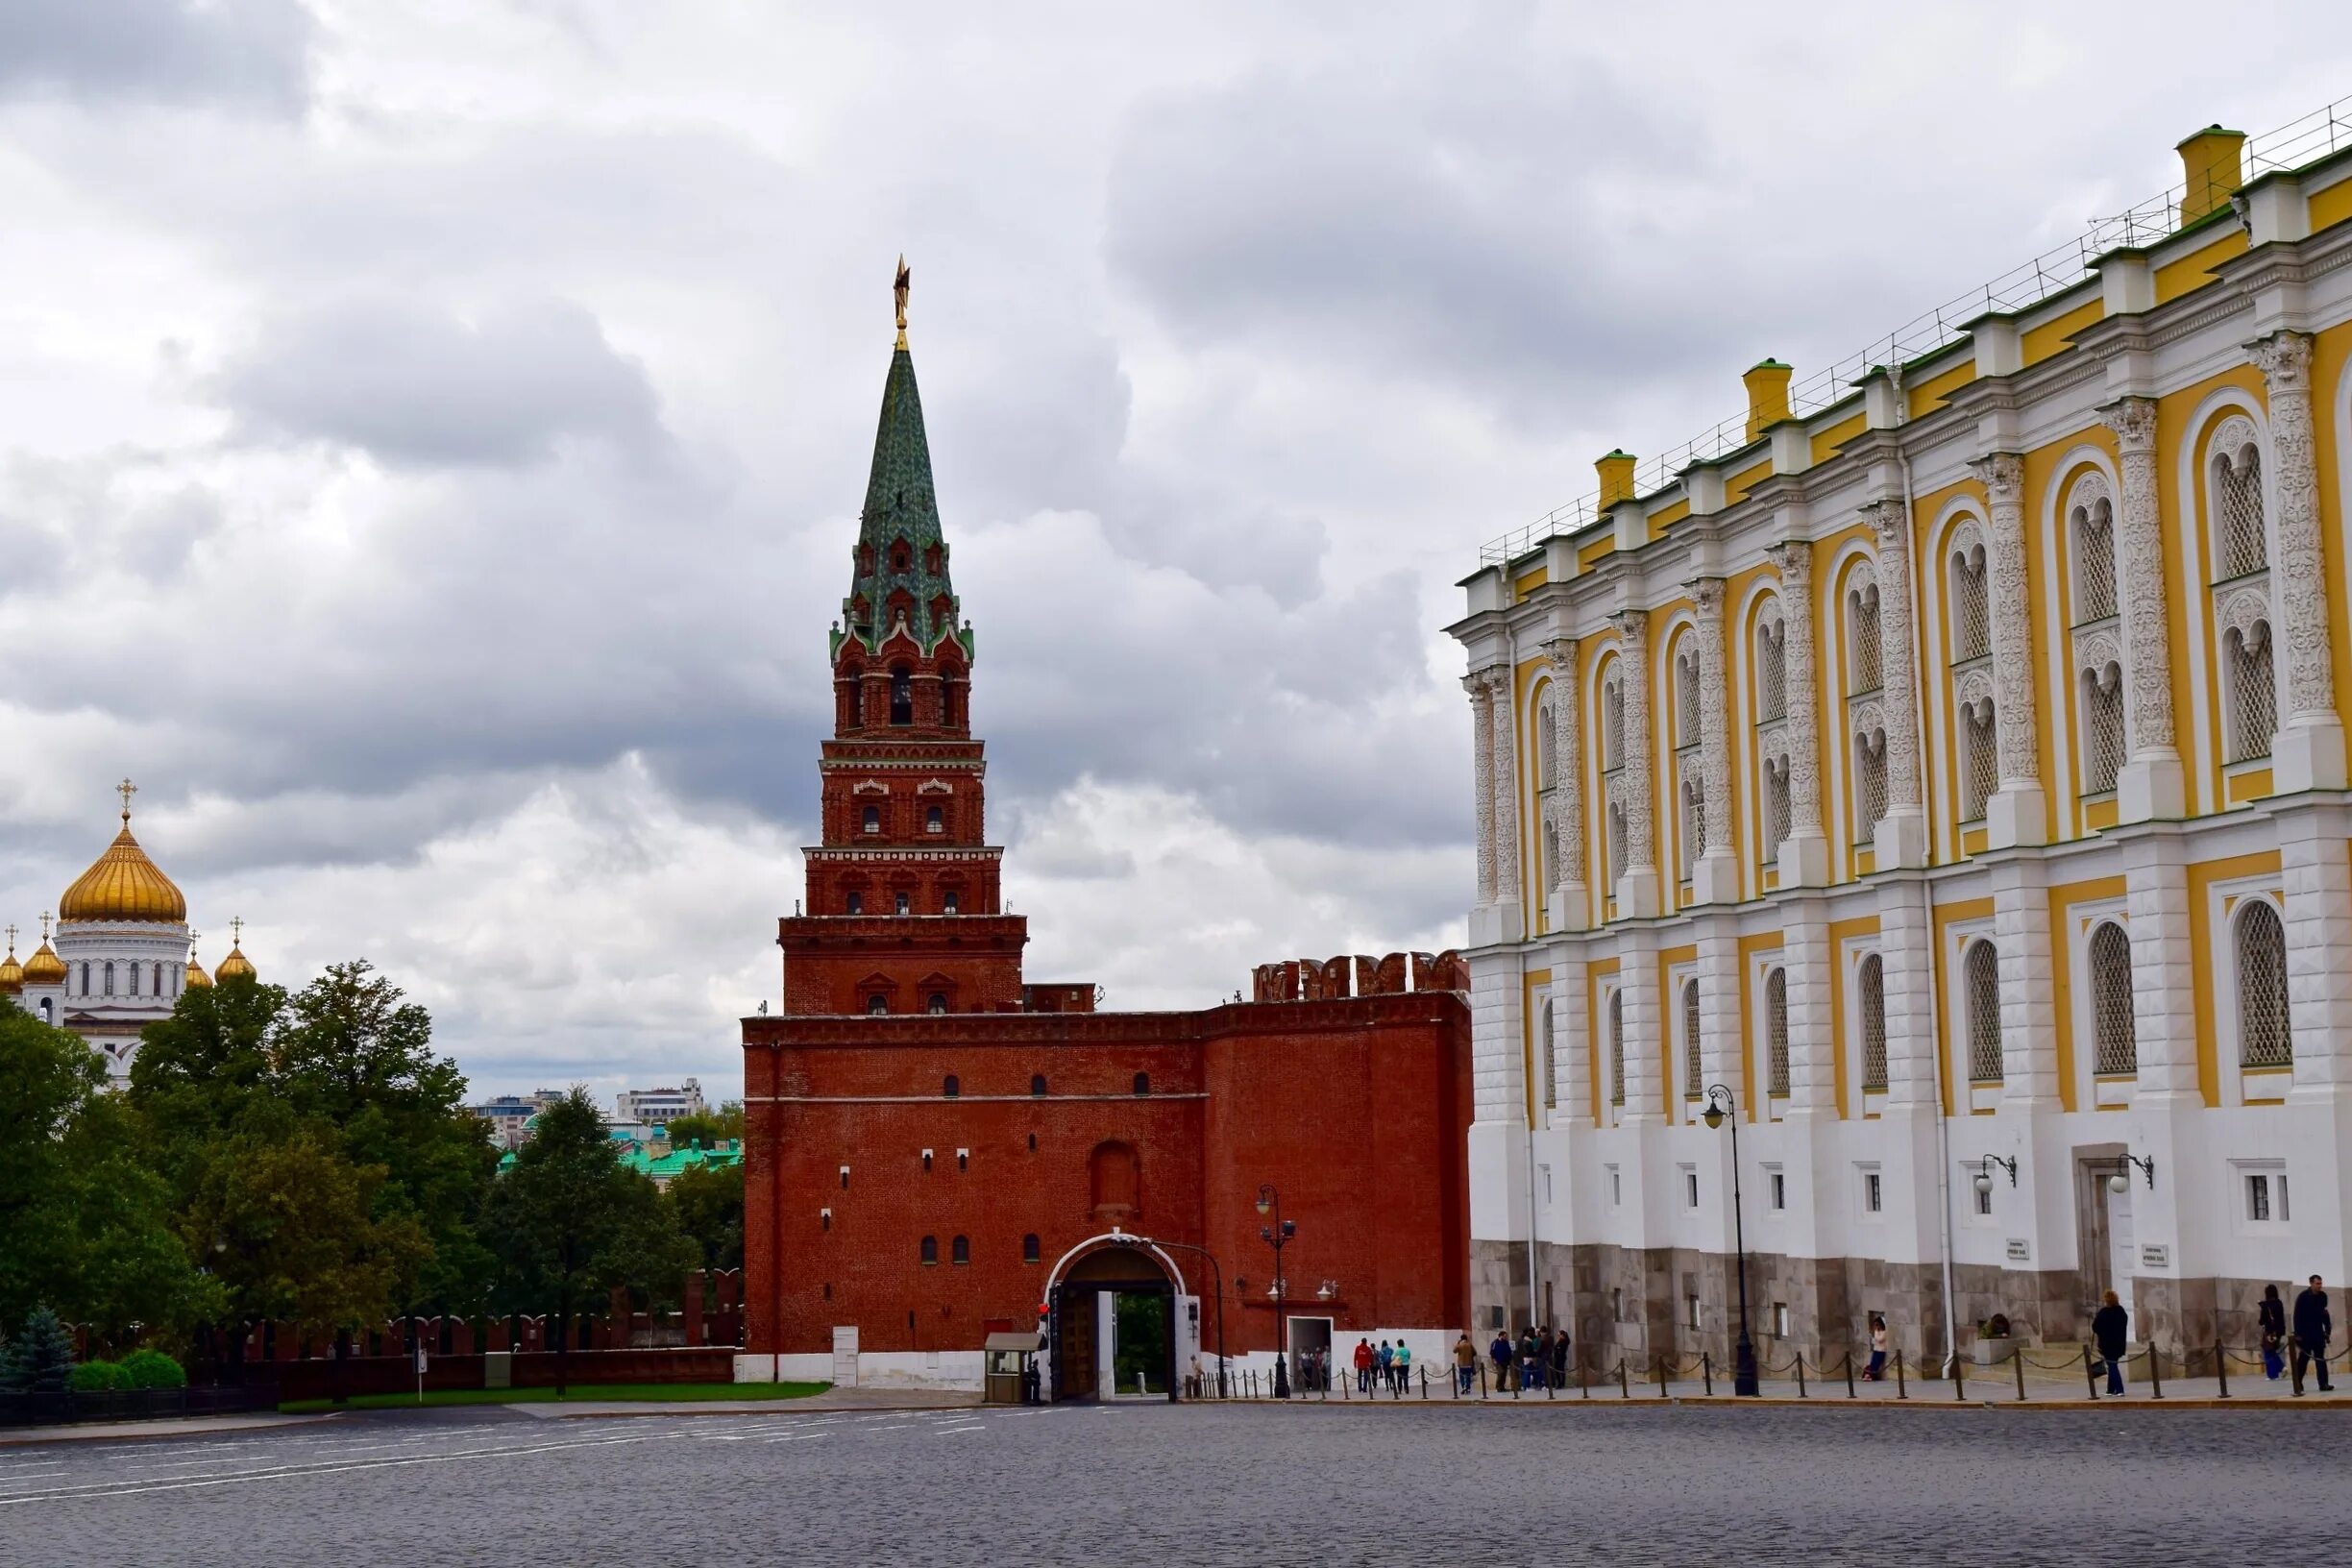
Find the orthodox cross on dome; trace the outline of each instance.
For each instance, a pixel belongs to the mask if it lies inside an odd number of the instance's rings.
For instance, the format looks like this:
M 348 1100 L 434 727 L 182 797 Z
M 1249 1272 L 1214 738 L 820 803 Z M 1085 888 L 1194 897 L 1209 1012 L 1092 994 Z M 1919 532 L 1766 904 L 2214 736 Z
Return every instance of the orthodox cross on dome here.
M 51 912 L 43 912 L 40 917 L 41 924 L 41 936 L 43 944 L 46 945 L 50 937 L 52 918 Z
M 895 307 L 895 323 L 898 333 L 895 347 L 904 350 L 907 346 L 905 335 L 907 324 L 906 310 L 911 284 L 911 271 L 902 253 L 897 261 L 894 285 Z
M 121 819 L 127 824 L 131 816 L 131 798 L 137 791 L 137 786 L 127 776 L 115 787 L 122 799 Z
M 201 942 L 201 932 L 191 927 L 189 934 L 189 943 L 192 955 L 195 948 Z
M 241 937 L 242 921 L 241 917 L 236 917 L 232 919 L 233 937 L 233 947 L 241 945 Z
M 12 955 L 14 943 L 19 929 L 12 923 L 5 928 L 8 944 L 8 951 Z

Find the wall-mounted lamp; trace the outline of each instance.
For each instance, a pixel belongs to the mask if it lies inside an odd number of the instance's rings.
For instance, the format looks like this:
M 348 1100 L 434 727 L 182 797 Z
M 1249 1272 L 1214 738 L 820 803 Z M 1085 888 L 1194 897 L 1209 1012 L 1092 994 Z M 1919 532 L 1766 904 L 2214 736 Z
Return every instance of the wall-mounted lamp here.
M 1980 1194 L 1989 1193 L 1995 1188 L 1991 1173 L 1992 1168 L 1997 1165 L 2006 1170 L 2013 1188 L 2017 1185 L 2018 1173 L 2018 1161 L 2013 1157 L 1987 1155 L 1980 1160 L 1978 1172 L 1973 1179 L 1974 1189 Z
M 2108 1187 L 2111 1193 L 2120 1194 L 2127 1191 L 2130 1169 L 2136 1166 L 2142 1171 L 2148 1188 L 2153 1189 L 2153 1157 L 2134 1157 L 2126 1152 L 2119 1157 L 2117 1170 L 2108 1178 Z

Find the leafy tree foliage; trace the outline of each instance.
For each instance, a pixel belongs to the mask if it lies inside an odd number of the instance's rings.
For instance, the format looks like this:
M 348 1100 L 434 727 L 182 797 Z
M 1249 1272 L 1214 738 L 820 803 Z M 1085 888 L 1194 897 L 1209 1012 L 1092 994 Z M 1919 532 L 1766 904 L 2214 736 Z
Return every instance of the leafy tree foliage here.
M 684 1271 L 696 1262 L 694 1246 L 678 1231 L 673 1212 L 649 1178 L 625 1166 L 607 1137 L 599 1111 L 583 1087 L 576 1087 L 565 1098 L 541 1113 L 535 1138 L 517 1152 L 513 1165 L 495 1185 L 484 1210 L 482 1235 L 497 1262 L 495 1298 L 502 1311 L 552 1313 L 562 1322 L 622 1285 L 656 1301 L 674 1289 Z
M 72 1337 L 55 1311 L 43 1305 L 29 1311 L 11 1350 L 8 1386 L 13 1390 L 40 1392 L 61 1390 L 66 1387 L 75 1362 Z
M 744 1242 L 745 1176 L 740 1163 L 723 1166 L 705 1165 L 689 1167 L 673 1178 L 664 1192 L 680 1232 L 696 1246 L 703 1268 L 729 1269 L 742 1266 Z
M 739 1140 L 744 1137 L 745 1122 L 744 1104 L 741 1100 L 723 1101 L 716 1111 L 677 1117 L 668 1123 L 665 1130 L 673 1145 L 684 1145 L 698 1139 L 705 1148 L 713 1147 L 723 1141 Z

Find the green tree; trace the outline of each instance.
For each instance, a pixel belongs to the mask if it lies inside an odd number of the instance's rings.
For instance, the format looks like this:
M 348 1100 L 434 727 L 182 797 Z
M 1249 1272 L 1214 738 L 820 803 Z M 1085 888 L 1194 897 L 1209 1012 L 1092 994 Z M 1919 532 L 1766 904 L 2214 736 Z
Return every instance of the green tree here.
M 0 1322 L 23 1322 L 35 1304 L 44 1303 L 110 1336 L 136 1322 L 173 1340 L 220 1309 L 221 1293 L 196 1265 L 175 1231 L 170 1186 L 143 1164 L 134 1120 L 119 1097 L 106 1091 L 103 1063 L 85 1042 L 0 1000 Z
M 63 1390 L 66 1386 L 75 1361 L 72 1337 L 56 1312 L 45 1305 L 34 1308 L 26 1316 L 12 1349 L 10 1373 L 12 1389 L 36 1392 Z
M 744 1240 L 745 1177 L 741 1163 L 719 1165 L 706 1164 L 685 1168 L 671 1180 L 665 1193 L 679 1231 L 698 1248 L 702 1268 L 730 1269 L 742 1266 Z
M 706 1149 L 723 1141 L 740 1140 L 744 1136 L 744 1104 L 741 1100 L 723 1101 L 716 1111 L 691 1115 L 675 1118 L 667 1124 L 666 1131 L 673 1145 L 684 1145 L 698 1139 Z
M 576 1086 L 566 1097 L 541 1113 L 533 1139 L 517 1152 L 513 1166 L 495 1184 L 484 1211 L 482 1236 L 498 1262 L 496 1298 L 504 1311 L 555 1314 L 558 1350 L 568 1354 L 570 1321 L 580 1309 L 624 1285 L 655 1300 L 673 1291 L 697 1259 L 693 1243 L 680 1234 L 672 1211 L 650 1179 L 623 1164 L 584 1087 Z M 557 1389 L 564 1387 L 564 1364 L 558 1360 Z

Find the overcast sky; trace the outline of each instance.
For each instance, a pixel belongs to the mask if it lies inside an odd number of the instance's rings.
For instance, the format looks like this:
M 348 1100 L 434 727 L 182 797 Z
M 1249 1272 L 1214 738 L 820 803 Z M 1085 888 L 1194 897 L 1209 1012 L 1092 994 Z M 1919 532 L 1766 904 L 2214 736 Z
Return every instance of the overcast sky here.
M 210 963 L 234 914 L 265 976 L 289 983 L 363 954 L 427 1005 L 478 1090 L 741 1078 L 735 1019 L 779 991 L 773 921 L 798 895 L 828 703 L 825 626 L 840 605 L 889 348 L 892 262 L 911 260 L 913 339 L 959 592 L 980 640 L 972 716 L 990 744 L 992 821 L 1036 978 L 1100 980 L 1114 1008 L 1202 1005 L 1243 985 L 1254 962 L 1457 941 L 1472 884 L 1467 709 L 1446 624 L 1481 543 L 1588 490 L 1599 452 L 1654 453 L 1740 409 L 1739 371 L 1770 353 L 1810 370 L 2177 180 L 2173 141 L 2214 119 L 2260 132 L 2352 92 L 2352 51 L 2337 6 L 2018 8 L 1484 5 L 812 6 L 662 1 L 6 0 L 0 4 L 0 920 L 27 928 L 108 841 L 117 777 L 137 778 L 140 838 L 185 890 Z

